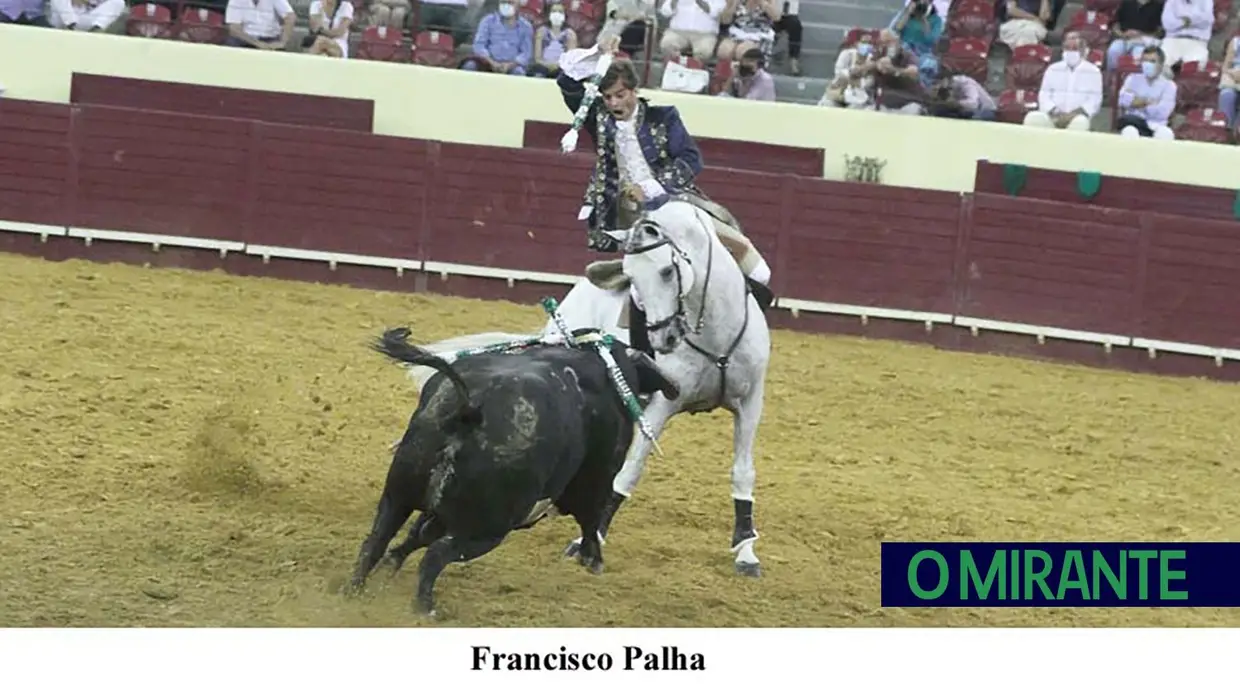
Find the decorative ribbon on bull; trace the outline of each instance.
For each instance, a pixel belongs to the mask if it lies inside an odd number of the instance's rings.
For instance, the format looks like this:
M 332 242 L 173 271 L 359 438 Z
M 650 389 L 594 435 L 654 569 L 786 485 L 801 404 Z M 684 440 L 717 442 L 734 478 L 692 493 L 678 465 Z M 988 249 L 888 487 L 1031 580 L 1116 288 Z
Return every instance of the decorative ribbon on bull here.
M 599 83 L 612 63 L 612 54 L 601 54 L 597 59 L 593 73 L 585 84 L 585 92 L 581 102 L 574 115 L 571 126 L 561 139 L 561 152 L 566 153 L 574 152 L 578 142 L 579 130 L 583 126 L 593 104 L 599 93 Z M 559 61 L 561 70 L 575 79 L 581 79 L 585 77 L 582 73 L 589 68 L 589 58 L 598 53 L 600 48 L 596 45 L 588 49 L 578 49 L 564 53 Z

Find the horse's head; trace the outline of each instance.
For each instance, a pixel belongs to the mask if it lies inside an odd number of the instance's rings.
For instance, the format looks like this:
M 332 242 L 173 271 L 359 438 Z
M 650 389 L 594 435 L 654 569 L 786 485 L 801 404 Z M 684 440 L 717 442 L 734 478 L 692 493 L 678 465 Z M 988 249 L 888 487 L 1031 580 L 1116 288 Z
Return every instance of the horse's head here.
M 636 289 L 647 316 L 647 329 L 652 348 L 659 353 L 671 353 L 689 330 L 685 306 L 685 298 L 694 286 L 696 278 L 689 256 L 663 230 L 658 222 L 645 218 L 628 230 L 609 231 L 605 233 L 622 244 L 624 274 Z

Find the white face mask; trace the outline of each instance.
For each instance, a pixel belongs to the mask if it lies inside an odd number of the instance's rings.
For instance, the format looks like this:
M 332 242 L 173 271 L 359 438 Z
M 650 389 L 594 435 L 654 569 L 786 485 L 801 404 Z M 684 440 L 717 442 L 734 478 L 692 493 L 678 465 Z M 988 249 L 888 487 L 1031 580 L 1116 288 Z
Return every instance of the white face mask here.
M 1065 62 L 1071 68 L 1075 68 L 1081 61 L 1082 57 L 1080 51 L 1069 50 L 1065 50 L 1062 55 Z
M 552 12 L 549 16 L 550 23 L 555 27 L 561 26 L 565 18 L 564 13 L 560 12 Z
M 509 18 L 515 15 L 515 5 L 508 3 L 502 3 L 497 6 L 502 17 Z

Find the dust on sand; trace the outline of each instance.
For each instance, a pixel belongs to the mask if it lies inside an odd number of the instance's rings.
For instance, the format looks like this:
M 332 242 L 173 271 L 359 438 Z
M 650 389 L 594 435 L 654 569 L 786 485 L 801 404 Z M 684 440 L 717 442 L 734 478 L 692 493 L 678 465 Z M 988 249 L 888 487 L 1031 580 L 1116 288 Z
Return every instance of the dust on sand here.
M 538 307 L 389 293 L 204 273 L 0 256 L 0 352 L 0 450 L 7 458 L 0 472 L 0 625 L 348 626 L 422 624 L 410 609 L 418 554 L 395 579 L 379 573 L 366 596 L 351 601 L 332 593 L 346 577 L 371 520 L 390 453 L 416 401 L 404 372 L 364 347 L 383 328 L 408 323 L 418 341 L 483 330 L 528 330 L 542 323 Z M 442 625 L 512 626 L 1232 625 L 1240 624 L 1240 612 L 1225 610 L 903 610 L 879 608 L 880 540 L 1223 540 L 1239 538 L 1240 470 L 1234 455 L 1240 404 L 1235 386 L 936 351 L 923 346 L 775 332 L 775 355 L 757 453 L 757 516 L 766 575 L 758 581 L 734 577 L 729 553 L 731 420 L 723 413 L 674 419 L 634 498 L 618 516 L 599 578 L 558 557 L 576 531 L 568 518 L 518 533 L 480 561 L 449 567 L 437 585 Z

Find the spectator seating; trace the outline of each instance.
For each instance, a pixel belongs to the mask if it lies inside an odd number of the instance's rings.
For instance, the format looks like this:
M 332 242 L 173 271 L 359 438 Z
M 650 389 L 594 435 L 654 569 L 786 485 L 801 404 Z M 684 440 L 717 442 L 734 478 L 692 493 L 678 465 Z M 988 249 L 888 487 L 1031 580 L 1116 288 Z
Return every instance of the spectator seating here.
M 133 36 L 168 39 L 173 38 L 174 27 L 173 14 L 169 7 L 152 3 L 141 3 L 133 5 L 130 9 L 125 29 L 127 34 Z

